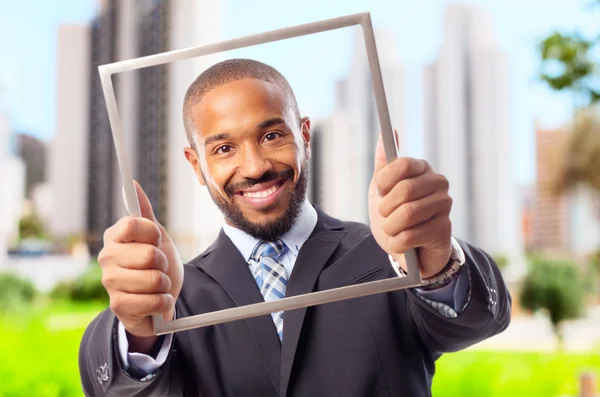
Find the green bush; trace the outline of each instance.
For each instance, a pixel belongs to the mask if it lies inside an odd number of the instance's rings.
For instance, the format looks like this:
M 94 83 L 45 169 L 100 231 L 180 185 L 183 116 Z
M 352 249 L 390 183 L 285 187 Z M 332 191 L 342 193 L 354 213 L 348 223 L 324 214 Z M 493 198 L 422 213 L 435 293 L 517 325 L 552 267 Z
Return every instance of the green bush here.
M 509 263 L 508 258 L 506 255 L 498 254 L 500 255 L 496 255 L 493 257 L 494 261 L 498 267 L 501 271 L 505 269 L 508 265 Z
M 590 275 L 591 293 L 600 294 L 600 250 L 593 252 L 593 254 L 589 256 L 588 260 L 588 264 Z
M 22 217 L 19 222 L 19 235 L 20 239 L 26 239 L 30 238 L 39 239 L 44 239 L 48 238 L 48 234 L 46 229 L 43 223 L 38 216 L 34 214 L 30 214 Z
M 97 263 L 93 262 L 89 267 L 87 271 L 80 277 L 76 280 L 71 282 L 61 283 L 56 286 L 51 293 L 51 297 L 55 299 L 69 299 L 69 300 L 82 302 L 89 301 L 95 301 L 106 304 L 109 304 L 109 297 L 102 283 L 102 273 L 100 268 Z
M 14 309 L 16 310 L 21 308 L 23 304 L 32 303 L 37 294 L 36 290 L 31 282 L 12 273 L 0 273 L 0 312 L 5 312 Z
M 563 321 L 580 317 L 583 311 L 585 290 L 585 283 L 578 267 L 568 262 L 552 260 L 536 259 L 531 262 L 530 270 L 523 283 L 520 293 L 520 300 L 522 307 L 533 312 L 543 310 L 547 313 L 559 342 L 562 343 L 561 325 Z

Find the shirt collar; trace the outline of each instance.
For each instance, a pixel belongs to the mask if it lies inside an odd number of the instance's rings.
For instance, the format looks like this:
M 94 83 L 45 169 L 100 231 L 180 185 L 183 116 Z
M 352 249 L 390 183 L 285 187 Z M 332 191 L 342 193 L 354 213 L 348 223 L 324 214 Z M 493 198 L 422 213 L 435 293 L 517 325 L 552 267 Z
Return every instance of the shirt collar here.
M 280 237 L 281 239 L 292 253 L 297 256 L 302 246 L 315 228 L 317 221 L 317 213 L 313 206 L 306 199 L 302 205 L 300 212 L 296 221 L 290 230 Z M 260 240 L 248 234 L 241 230 L 227 224 L 223 224 L 223 229 L 225 233 L 231 240 L 247 262 L 249 261 L 253 250 L 256 245 Z

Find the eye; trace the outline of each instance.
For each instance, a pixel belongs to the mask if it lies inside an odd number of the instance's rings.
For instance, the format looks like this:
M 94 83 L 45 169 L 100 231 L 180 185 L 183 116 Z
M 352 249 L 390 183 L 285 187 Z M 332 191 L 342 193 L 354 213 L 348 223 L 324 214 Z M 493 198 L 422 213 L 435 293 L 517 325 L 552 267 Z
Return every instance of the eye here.
M 214 152 L 218 153 L 225 154 L 230 152 L 231 150 L 231 146 L 229 145 L 223 145 L 219 147 L 218 147 L 216 151 Z
M 282 134 L 278 132 L 270 132 L 264 136 L 264 141 L 272 141 L 282 136 Z

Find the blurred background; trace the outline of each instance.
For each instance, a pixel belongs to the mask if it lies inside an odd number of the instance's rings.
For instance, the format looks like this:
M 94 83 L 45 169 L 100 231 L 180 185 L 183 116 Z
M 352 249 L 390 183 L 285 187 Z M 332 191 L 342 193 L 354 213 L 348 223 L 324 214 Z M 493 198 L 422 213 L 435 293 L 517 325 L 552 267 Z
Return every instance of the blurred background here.
M 61 0 L 0 1 L 0 336 L 0 396 L 81 396 L 77 360 L 79 342 L 86 325 L 109 304 L 95 257 L 101 249 L 103 231 L 126 213 L 111 132 L 97 70 L 98 65 L 364 11 L 371 11 L 392 122 L 400 135 L 400 154 L 427 159 L 451 183 L 453 234 L 487 250 L 496 260 L 510 287 L 514 303 L 512 324 L 504 333 L 462 352 L 445 355 L 439 360 L 433 386 L 434 396 L 593 396 L 600 392 L 596 379 L 600 372 L 600 107 L 600 0 L 586 0 L 424 1 L 357 0 L 285 2 L 273 0 Z M 181 113 L 184 92 L 199 73 L 219 60 L 243 56 L 271 64 L 287 77 L 297 96 L 302 114 L 312 118 L 313 136 L 309 198 L 327 212 L 345 220 L 368 222 L 366 193 L 379 126 L 361 31 L 355 27 L 119 74 L 114 81 L 132 171 L 151 199 L 158 217 L 174 239 L 185 261 L 195 257 L 215 239 L 223 219 L 182 155 L 186 142 Z

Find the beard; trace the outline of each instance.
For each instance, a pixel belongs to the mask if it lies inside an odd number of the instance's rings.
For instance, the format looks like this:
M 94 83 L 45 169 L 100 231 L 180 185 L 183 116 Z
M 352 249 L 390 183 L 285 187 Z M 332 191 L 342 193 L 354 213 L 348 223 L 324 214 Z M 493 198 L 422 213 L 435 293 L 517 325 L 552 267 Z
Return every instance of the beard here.
M 231 200 L 225 200 L 220 194 L 214 194 L 211 188 L 207 188 L 213 201 L 221 211 L 227 221 L 233 226 L 243 231 L 256 239 L 268 241 L 273 241 L 280 237 L 291 229 L 297 219 L 306 195 L 308 183 L 308 162 L 306 159 L 301 166 L 301 170 L 296 185 L 292 187 L 291 197 L 287 207 L 283 214 L 276 219 L 268 222 L 253 222 L 245 217 L 239 205 L 235 203 L 234 198 L 237 191 L 251 187 L 259 183 L 263 183 L 275 180 L 292 181 L 294 173 L 292 168 L 288 168 L 280 172 L 270 171 L 264 174 L 258 179 L 253 179 L 247 178 L 241 182 L 227 184 L 224 189 L 225 195 Z M 271 208 L 265 208 L 264 211 L 268 211 Z

